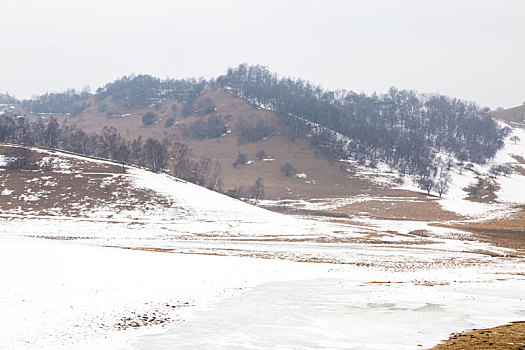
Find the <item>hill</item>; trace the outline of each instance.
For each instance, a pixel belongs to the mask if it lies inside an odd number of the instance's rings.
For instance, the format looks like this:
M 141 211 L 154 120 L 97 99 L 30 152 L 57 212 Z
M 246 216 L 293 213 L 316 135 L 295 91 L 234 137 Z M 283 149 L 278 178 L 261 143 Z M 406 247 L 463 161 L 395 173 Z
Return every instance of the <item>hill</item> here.
M 507 109 L 494 111 L 493 114 L 497 119 L 503 120 L 507 122 L 515 122 L 524 123 L 525 121 L 525 105 L 521 105 L 523 106 L 519 106 Z
M 281 79 L 259 66 L 241 66 L 214 80 L 162 80 L 144 75 L 125 77 L 108 84 L 95 93 L 70 91 L 46 95 L 20 102 L 6 95 L 5 105 L 12 118 L 4 119 L 0 139 L 21 142 L 26 138 L 48 147 L 56 147 L 162 170 L 192 182 L 238 198 L 252 199 L 275 211 L 299 211 L 305 214 L 340 215 L 368 215 L 379 218 L 447 221 L 463 217 L 481 216 L 508 207 L 500 204 L 507 201 L 495 176 L 522 169 L 519 152 L 500 150 L 510 142 L 512 129 L 496 124 L 488 114 L 473 104 L 441 96 L 429 96 L 393 89 L 383 96 L 368 96 L 345 92 L 326 91 L 301 80 Z M 10 122 L 18 114 L 35 123 L 22 135 L 14 130 L 24 130 L 22 121 Z M 406 133 L 427 135 L 418 144 L 404 137 Z M 394 155 L 402 148 L 399 142 L 407 142 L 412 145 L 404 151 L 409 153 Z M 454 204 L 453 198 L 462 198 L 461 205 Z M 377 135 L 370 139 L 361 139 L 363 135 Z M 385 142 L 375 145 L 377 139 Z
M 333 159 L 322 154 L 320 150 L 310 144 L 310 140 L 304 136 L 291 140 L 287 128 L 273 112 L 261 109 L 221 89 L 208 89 L 199 96 L 196 102 L 205 101 L 214 105 L 214 115 L 222 116 L 223 122 L 228 131 L 216 137 L 202 137 L 186 136 L 186 130 L 199 121 L 211 118 L 209 114 L 204 116 L 194 113 L 185 117 L 180 116 L 182 105 L 171 99 L 162 102 L 161 106 L 152 110 L 157 114 L 156 122 L 146 126 L 142 122 L 142 117 L 149 109 L 128 111 L 125 116 L 110 118 L 104 113 L 97 113 L 98 106 L 91 106 L 78 117 L 72 118 L 63 117 L 58 119 L 66 125 L 75 126 L 87 132 L 101 132 L 104 126 L 115 127 L 125 138 L 132 139 L 140 136 L 145 139 L 151 137 L 161 140 L 165 138 L 182 142 L 188 145 L 197 157 L 207 157 L 220 163 L 225 192 L 240 186 L 251 186 L 258 177 L 263 177 L 265 185 L 265 197 L 269 199 L 336 197 L 342 194 L 354 195 L 361 194 L 372 187 L 381 190 L 377 185 L 364 179 L 360 180 L 353 177 Z M 238 122 L 249 119 L 260 121 L 274 128 L 272 132 L 254 141 L 239 141 L 242 137 Z M 280 168 L 287 163 L 292 163 L 298 174 L 306 174 L 303 178 L 281 175 Z M 233 165 L 240 152 L 247 155 L 246 164 Z M 176 121 L 169 129 L 165 125 L 165 121 L 175 115 Z M 255 156 L 262 149 L 266 155 L 260 159 Z M 175 114 L 172 110 L 173 105 L 178 106 Z M 107 106 L 112 101 L 106 101 Z
M 386 94 L 368 96 L 345 91 L 327 91 L 300 79 L 279 78 L 261 66 L 240 65 L 223 76 L 208 81 L 193 79 L 178 80 L 168 79 L 163 80 L 145 75 L 124 77 L 106 85 L 93 93 L 88 91 L 47 94 L 19 103 L 25 114 L 37 121 L 54 114 L 64 125 L 75 126 L 87 132 L 101 132 L 104 126 L 114 127 L 124 137 L 131 140 L 139 136 L 188 144 L 198 158 L 206 157 L 218 162 L 224 175 L 222 192 L 245 198 L 246 191 L 260 177 L 264 179 L 267 199 L 307 199 L 383 191 L 391 186 L 377 186 L 377 181 L 364 181 L 351 175 L 356 170 L 351 163 L 341 164 L 336 161 L 345 159 L 375 168 L 379 163 L 428 184 L 436 181 L 436 176 L 447 178 L 449 167 L 442 167 L 440 153 L 446 153 L 461 162 L 486 163 L 502 145 L 507 130 L 498 126 L 489 115 L 474 104 L 438 95 L 425 95 L 393 88 Z

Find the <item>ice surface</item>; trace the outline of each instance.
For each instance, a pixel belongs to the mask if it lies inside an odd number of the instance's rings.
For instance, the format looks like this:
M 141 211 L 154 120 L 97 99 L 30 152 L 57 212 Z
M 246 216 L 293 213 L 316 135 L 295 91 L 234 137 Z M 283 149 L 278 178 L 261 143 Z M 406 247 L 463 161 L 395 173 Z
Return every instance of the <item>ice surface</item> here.
M 159 334 L 143 336 L 129 348 L 136 349 L 190 349 L 195 348 L 250 349 L 408 349 L 427 348 L 448 337 L 451 330 L 460 331 L 465 329 L 492 326 L 507 319 L 520 318 L 523 305 L 519 297 L 525 297 L 518 282 L 498 283 L 497 287 L 478 282 L 454 283 L 450 286 L 428 286 L 405 282 L 386 284 L 365 283 L 349 278 L 312 278 L 307 280 L 274 282 L 261 285 L 237 297 L 225 299 L 212 309 L 200 312 L 188 321 L 174 326 Z M 486 317 L 490 312 L 494 317 Z

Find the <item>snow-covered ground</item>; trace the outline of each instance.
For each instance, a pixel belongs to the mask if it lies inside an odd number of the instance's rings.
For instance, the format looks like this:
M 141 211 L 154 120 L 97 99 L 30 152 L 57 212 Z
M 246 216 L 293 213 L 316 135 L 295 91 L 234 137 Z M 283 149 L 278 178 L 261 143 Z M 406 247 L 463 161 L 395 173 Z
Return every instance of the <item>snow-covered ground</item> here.
M 0 349 L 174 349 L 242 348 L 343 349 L 351 348 L 374 349 L 398 348 L 415 349 L 429 346 L 447 337 L 450 332 L 471 328 L 487 327 L 523 318 L 525 314 L 523 263 L 509 259 L 497 259 L 459 253 L 441 257 L 447 259 L 465 259 L 465 263 L 454 266 L 436 264 L 413 270 L 400 268 L 393 270 L 367 266 L 364 260 L 425 260 L 441 253 L 429 251 L 427 258 L 423 252 L 361 247 L 362 264 L 326 264 L 293 262 L 284 260 L 230 257 L 196 254 L 174 254 L 92 246 L 69 242 L 5 236 L 0 239 L 0 264 L 2 271 L 0 334 Z M 160 320 L 161 324 L 122 328 L 124 324 L 141 323 L 145 319 L 151 321 Z
M 79 215 L 71 216 L 58 210 L 53 216 L 25 208 L 3 209 L 0 218 L 0 349 L 156 349 L 261 348 L 312 349 L 322 348 L 391 349 L 415 349 L 431 346 L 455 331 L 493 326 L 525 317 L 525 264 L 522 258 L 513 257 L 515 251 L 496 247 L 453 229 L 437 227 L 423 221 L 375 220 L 366 217 L 326 219 L 285 216 L 207 190 L 163 174 L 155 174 L 140 168 L 129 167 L 126 173 L 100 173 L 100 186 L 115 186 L 114 202 L 92 203 L 82 198 L 75 205 Z M 115 164 L 54 151 L 52 156 L 58 159 L 55 170 L 27 184 L 44 188 L 60 186 L 58 174 L 76 179 L 88 177 L 72 160 L 111 166 Z M 35 191 L 21 193 L 3 187 L 2 197 L 13 198 L 28 195 L 45 198 L 46 193 Z M 327 204 L 302 203 L 319 209 L 321 205 L 344 206 L 344 198 Z M 143 203 L 134 202 L 121 193 L 143 194 Z
M 306 266 L 279 261 L 198 255 L 160 253 L 88 246 L 59 241 L 46 241 L 24 238 L 2 237 L 0 241 L 0 260 L 2 283 L 0 291 L 0 301 L 2 313 L 0 320 L 0 349 L 57 349 L 64 348 L 107 349 L 128 348 L 131 340 L 142 334 L 161 331 L 164 326 L 186 321 L 189 316 L 188 311 L 195 312 L 211 305 L 222 298 L 240 294 L 243 289 L 280 278 L 293 279 L 306 275 Z M 154 326 L 132 327 L 119 330 L 124 318 L 130 318 L 129 325 L 134 321 L 143 322 L 142 316 L 167 322 Z

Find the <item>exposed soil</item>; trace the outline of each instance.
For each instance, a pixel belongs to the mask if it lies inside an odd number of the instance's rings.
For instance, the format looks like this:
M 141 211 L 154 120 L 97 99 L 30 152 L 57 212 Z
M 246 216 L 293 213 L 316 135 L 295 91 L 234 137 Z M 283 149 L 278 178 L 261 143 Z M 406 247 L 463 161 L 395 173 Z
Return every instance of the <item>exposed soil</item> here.
M 517 155 L 512 155 L 513 158 L 518 162 L 522 164 L 525 164 L 525 158 L 522 157 Z
M 35 152 L 39 160 L 50 157 L 56 159 L 51 169 L 25 170 L 20 170 L 5 168 L 0 168 L 0 192 L 5 191 L 4 195 L 0 195 L 0 213 L 41 216 L 48 216 L 65 215 L 69 217 L 83 217 L 96 207 L 107 207 L 116 210 L 132 210 L 145 208 L 150 204 L 169 206 L 169 200 L 152 192 L 131 186 L 126 171 L 122 166 L 109 163 L 91 162 L 73 158 L 57 157 L 44 152 Z M 9 146 L 1 145 L 0 154 L 5 154 Z
M 453 333 L 449 339 L 432 348 L 432 350 L 448 350 L 471 349 L 478 349 L 525 350 L 525 321 L 520 321 L 502 326 L 485 329 L 477 329 L 460 333 Z
M 494 179 L 490 178 L 482 178 L 481 181 L 482 181 L 481 185 L 478 190 L 475 196 L 471 190 L 472 186 L 467 189 L 468 194 L 467 198 L 469 201 L 483 203 L 495 203 L 497 200 L 496 192 L 501 188 Z
M 399 191 L 394 200 L 390 196 L 383 200 L 379 197 L 347 205 L 341 208 L 336 209 L 335 212 L 345 213 L 349 215 L 367 215 L 377 219 L 394 220 L 431 221 L 441 221 L 458 220 L 462 217 L 454 213 L 443 210 L 433 196 L 429 196 L 422 194 L 405 191 L 406 193 Z

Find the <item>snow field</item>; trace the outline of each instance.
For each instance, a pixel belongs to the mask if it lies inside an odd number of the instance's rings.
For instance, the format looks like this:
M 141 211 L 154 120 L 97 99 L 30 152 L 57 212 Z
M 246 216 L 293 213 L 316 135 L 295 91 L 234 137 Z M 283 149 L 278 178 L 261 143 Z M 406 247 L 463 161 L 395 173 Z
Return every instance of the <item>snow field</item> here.
M 523 263 L 510 259 L 494 259 L 489 263 L 451 268 L 442 266 L 414 271 L 395 271 L 359 265 L 344 265 L 301 263 L 280 260 L 163 253 L 80 245 L 72 242 L 1 237 L 0 242 L 0 263 L 3 283 L 0 300 L 3 316 L 0 320 L 0 348 L 11 349 L 225 349 L 239 348 L 344 349 L 351 347 L 367 349 L 414 349 L 431 346 L 455 331 L 492 326 L 521 318 L 525 314 L 523 285 L 525 277 L 518 274 L 524 267 Z M 116 325 L 125 317 L 144 315 L 169 318 L 165 324 L 118 330 Z M 414 259 L 410 252 L 368 249 L 361 247 L 362 253 L 371 259 L 388 260 L 392 254 L 404 254 L 407 259 Z

